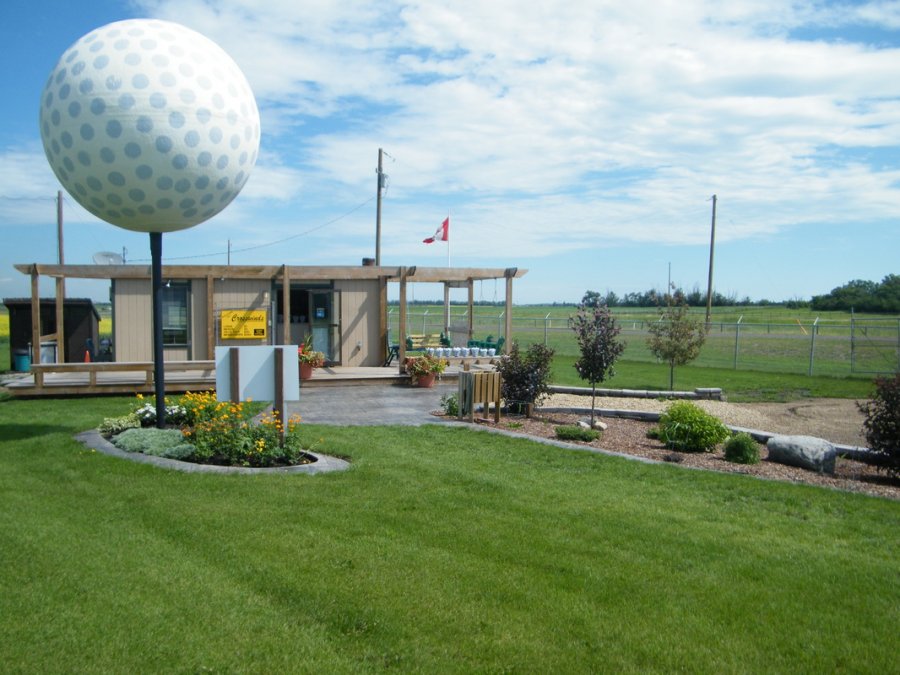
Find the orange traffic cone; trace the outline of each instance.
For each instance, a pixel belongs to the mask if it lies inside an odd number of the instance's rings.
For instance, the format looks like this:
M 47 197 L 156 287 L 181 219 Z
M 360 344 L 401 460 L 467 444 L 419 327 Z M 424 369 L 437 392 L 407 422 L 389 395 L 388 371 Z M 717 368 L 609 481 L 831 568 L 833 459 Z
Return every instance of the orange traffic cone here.
M 90 351 L 86 349 L 85 353 L 84 360 L 85 363 L 89 363 L 91 362 Z

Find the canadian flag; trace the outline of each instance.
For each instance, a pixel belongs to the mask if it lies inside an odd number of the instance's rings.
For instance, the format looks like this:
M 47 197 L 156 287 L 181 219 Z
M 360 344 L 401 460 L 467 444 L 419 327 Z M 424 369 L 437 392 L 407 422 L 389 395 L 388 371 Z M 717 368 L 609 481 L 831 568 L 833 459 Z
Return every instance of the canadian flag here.
M 423 243 L 430 244 L 436 241 L 449 241 L 449 215 L 442 223 L 433 236 L 423 240 Z

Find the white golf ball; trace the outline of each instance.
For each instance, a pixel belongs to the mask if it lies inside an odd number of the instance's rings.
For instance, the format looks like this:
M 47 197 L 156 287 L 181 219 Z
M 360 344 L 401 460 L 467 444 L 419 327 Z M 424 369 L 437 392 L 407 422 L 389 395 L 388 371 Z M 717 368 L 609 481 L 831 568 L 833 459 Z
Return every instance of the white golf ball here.
M 255 99 L 245 77 L 231 58 L 211 40 L 180 25 L 165 21 L 139 19 L 110 23 L 82 37 L 64 53 L 50 75 L 41 97 L 40 130 L 46 156 L 61 185 L 86 209 L 103 220 L 127 229 L 145 232 L 169 232 L 187 228 L 211 218 L 227 206 L 245 185 L 258 154 L 260 135 L 259 115 Z

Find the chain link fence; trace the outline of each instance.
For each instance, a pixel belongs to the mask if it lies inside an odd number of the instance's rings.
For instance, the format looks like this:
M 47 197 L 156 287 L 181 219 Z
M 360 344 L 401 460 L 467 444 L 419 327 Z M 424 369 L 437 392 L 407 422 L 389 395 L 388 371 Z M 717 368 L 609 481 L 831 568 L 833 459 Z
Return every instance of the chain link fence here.
M 900 319 L 858 319 L 851 317 L 849 323 L 817 321 L 811 323 L 715 322 L 710 324 L 706 342 L 695 364 L 699 366 L 817 375 L 844 376 L 852 374 L 889 374 L 900 370 Z M 542 317 L 517 317 L 514 313 L 512 323 L 514 340 L 524 347 L 539 341 L 553 347 L 558 355 L 578 356 L 578 349 L 574 334 L 567 319 L 547 315 Z M 650 321 L 646 319 L 631 319 L 625 315 L 616 317 L 622 330 L 620 336 L 627 346 L 622 358 L 635 361 L 656 362 L 646 343 Z M 444 332 L 444 311 L 432 310 L 407 311 L 408 334 L 438 334 Z M 505 316 L 503 312 L 476 311 L 471 319 L 473 337 L 480 340 L 504 336 Z M 453 307 L 450 314 L 450 336 L 454 346 L 465 346 L 468 338 L 469 317 L 467 311 Z M 399 314 L 395 307 L 389 310 L 389 327 L 392 343 L 398 334 Z

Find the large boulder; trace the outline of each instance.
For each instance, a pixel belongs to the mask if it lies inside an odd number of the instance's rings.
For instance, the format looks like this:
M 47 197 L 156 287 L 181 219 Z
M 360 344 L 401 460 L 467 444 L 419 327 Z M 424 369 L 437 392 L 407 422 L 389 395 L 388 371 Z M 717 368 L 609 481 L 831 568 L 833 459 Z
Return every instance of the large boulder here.
M 772 461 L 824 473 L 834 474 L 836 450 L 833 444 L 823 439 L 809 436 L 793 435 L 777 435 L 772 437 L 767 441 L 768 459 Z

